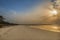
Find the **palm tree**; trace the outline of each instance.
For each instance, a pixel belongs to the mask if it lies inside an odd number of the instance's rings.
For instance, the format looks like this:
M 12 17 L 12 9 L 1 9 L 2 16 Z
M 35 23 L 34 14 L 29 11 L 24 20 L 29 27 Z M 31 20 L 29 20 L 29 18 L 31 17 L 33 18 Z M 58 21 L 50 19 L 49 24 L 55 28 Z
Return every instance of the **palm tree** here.
M 3 22 L 3 18 L 4 20 L 3 16 L 0 16 L 0 23 Z

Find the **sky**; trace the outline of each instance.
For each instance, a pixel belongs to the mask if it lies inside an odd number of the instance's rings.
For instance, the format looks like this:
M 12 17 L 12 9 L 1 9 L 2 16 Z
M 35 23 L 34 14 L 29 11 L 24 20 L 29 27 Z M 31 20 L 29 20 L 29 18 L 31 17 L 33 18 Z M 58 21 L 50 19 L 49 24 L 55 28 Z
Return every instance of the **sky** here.
M 42 16 L 46 16 L 50 14 L 46 11 L 49 11 L 48 7 L 50 3 L 50 0 L 0 0 L 0 15 L 4 16 L 5 20 L 5 21 L 13 23 L 22 24 L 35 24 L 40 23 L 41 18 Z

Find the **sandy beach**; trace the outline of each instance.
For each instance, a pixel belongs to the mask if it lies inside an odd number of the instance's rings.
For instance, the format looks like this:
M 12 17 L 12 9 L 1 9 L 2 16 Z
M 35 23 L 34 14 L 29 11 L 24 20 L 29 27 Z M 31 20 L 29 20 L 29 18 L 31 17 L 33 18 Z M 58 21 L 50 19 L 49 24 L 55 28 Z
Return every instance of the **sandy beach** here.
M 60 34 L 57 32 L 48 31 L 39 29 L 28 27 L 30 26 L 21 25 L 17 25 L 19 26 L 11 26 L 7 27 L 7 26 L 3 28 L 0 28 L 0 40 L 60 40 Z M 32 27 L 33 27 L 33 26 L 32 25 Z

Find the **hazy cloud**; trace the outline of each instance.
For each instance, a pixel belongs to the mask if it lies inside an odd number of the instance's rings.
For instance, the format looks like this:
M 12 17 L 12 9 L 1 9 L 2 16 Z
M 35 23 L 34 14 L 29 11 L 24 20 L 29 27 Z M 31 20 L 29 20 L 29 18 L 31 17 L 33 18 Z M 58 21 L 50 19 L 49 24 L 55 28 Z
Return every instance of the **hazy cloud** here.
M 15 10 L 11 10 L 7 12 L 4 12 L 3 15 L 5 13 L 5 15 L 4 15 L 6 19 L 6 21 L 14 23 L 25 24 L 36 24 L 41 22 L 42 20 L 43 19 L 49 16 L 49 9 L 46 7 L 49 5 L 49 1 L 42 3 L 35 6 L 31 11 L 23 12 L 16 12 Z M 0 13 L 2 14 L 2 12 Z M 20 15 L 20 13 L 21 13 L 21 14 Z

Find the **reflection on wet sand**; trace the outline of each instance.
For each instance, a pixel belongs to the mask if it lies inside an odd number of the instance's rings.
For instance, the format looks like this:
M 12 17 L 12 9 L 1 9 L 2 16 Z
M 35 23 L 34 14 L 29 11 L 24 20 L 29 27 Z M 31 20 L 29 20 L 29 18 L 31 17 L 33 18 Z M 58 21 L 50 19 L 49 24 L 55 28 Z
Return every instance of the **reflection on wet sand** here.
M 60 27 L 57 25 L 42 25 L 38 26 L 40 25 L 36 26 L 37 25 L 33 26 L 29 26 L 29 27 L 39 29 L 50 31 L 56 32 L 60 32 Z

